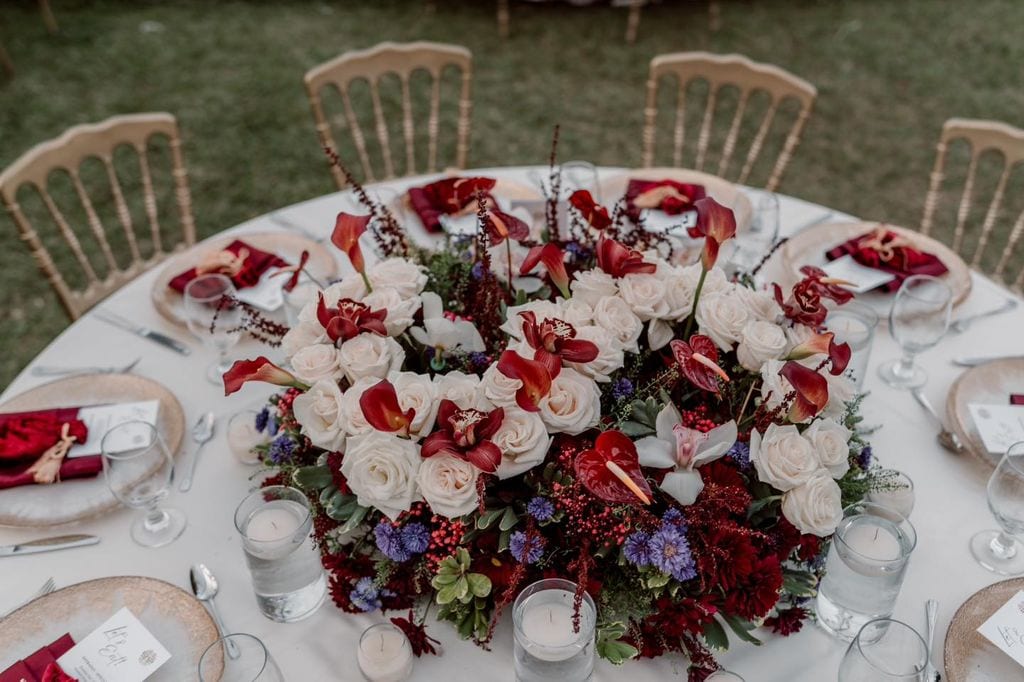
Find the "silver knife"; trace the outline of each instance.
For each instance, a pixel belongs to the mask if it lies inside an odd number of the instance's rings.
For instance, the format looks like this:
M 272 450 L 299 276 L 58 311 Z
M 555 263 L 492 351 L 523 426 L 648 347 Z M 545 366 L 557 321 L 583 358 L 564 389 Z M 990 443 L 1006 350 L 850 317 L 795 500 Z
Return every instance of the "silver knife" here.
M 1006 355 L 1002 356 L 974 357 L 962 357 L 954 358 L 952 362 L 956 365 L 966 367 L 973 367 L 998 360 L 1017 359 L 1024 359 L 1024 355 Z
M 185 344 L 171 337 L 130 320 L 108 310 L 97 309 L 92 312 L 97 318 L 118 327 L 167 347 L 183 355 L 188 355 L 191 351 Z
M 40 539 L 12 545 L 0 546 L 0 557 L 17 556 L 93 545 L 99 543 L 100 538 L 92 535 L 77 534 L 52 537 Z

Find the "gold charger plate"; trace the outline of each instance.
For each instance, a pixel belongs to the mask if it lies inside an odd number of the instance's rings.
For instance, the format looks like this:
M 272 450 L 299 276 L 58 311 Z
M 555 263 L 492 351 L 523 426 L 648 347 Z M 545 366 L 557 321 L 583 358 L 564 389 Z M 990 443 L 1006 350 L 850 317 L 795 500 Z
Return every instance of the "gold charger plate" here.
M 1019 665 L 975 630 L 1001 607 L 1018 591 L 1024 588 L 1024 578 L 1014 578 L 990 585 L 980 590 L 966 600 L 956 612 L 948 628 L 944 644 L 944 665 L 948 682 L 1007 682 L 1024 680 L 1024 672 Z
M 0 412 L 19 412 L 64 407 L 72 407 L 158 399 L 160 403 L 157 427 L 172 455 L 176 454 L 182 441 L 185 428 L 184 412 L 176 397 L 162 385 L 149 379 L 129 374 L 99 374 L 68 377 L 43 384 L 18 395 L 0 405 Z M 0 525 L 27 527 L 44 527 L 85 519 L 117 508 L 119 504 L 107 487 L 102 473 L 94 478 L 69 480 L 49 485 L 30 485 L 0 491 Z
M 223 235 L 212 238 L 168 259 L 161 269 L 153 283 L 151 291 L 151 299 L 155 307 L 162 316 L 179 326 L 186 327 L 187 323 L 183 307 L 183 296 L 169 286 L 172 279 L 195 265 L 205 254 L 222 250 L 235 240 L 240 239 L 256 248 L 276 254 L 290 263 L 297 263 L 303 251 L 308 251 L 310 255 L 306 268 L 312 275 L 321 281 L 332 279 L 337 275 L 337 262 L 331 249 L 302 235 L 283 232 L 266 232 Z
M 820 225 L 804 231 L 790 238 L 782 247 L 782 259 L 785 275 L 791 278 L 790 285 L 801 279 L 800 268 L 806 265 L 821 266 L 828 262 L 825 253 L 829 250 L 848 240 L 866 233 L 882 225 L 876 222 L 846 222 Z M 941 277 L 952 290 L 954 307 L 965 300 L 971 291 L 972 283 L 970 269 L 962 258 L 941 242 L 906 228 L 885 224 L 886 228 L 905 238 L 915 248 L 934 255 L 947 267 L 948 272 Z M 894 293 L 872 291 L 857 296 L 857 300 L 869 305 L 882 315 L 888 315 Z
M 988 453 L 968 408 L 969 403 L 1009 404 L 1010 393 L 1024 393 L 1024 358 L 1007 358 L 986 363 L 966 370 L 955 381 L 949 391 L 946 406 L 948 422 L 953 431 L 957 434 L 972 455 L 994 468 L 998 463 L 1000 457 Z
M 218 638 L 216 626 L 203 605 L 191 595 L 170 583 L 146 577 L 127 576 L 102 578 L 79 583 L 36 599 L 0 621 L 0 671 L 66 633 L 79 642 L 123 607 L 127 607 L 171 654 L 171 658 L 147 680 L 151 682 L 178 682 L 197 679 L 199 659 L 206 648 Z

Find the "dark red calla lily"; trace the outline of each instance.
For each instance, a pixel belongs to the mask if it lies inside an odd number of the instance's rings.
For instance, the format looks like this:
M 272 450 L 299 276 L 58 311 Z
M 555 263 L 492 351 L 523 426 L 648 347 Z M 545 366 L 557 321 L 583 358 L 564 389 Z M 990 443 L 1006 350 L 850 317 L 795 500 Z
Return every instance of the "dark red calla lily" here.
M 647 505 L 651 503 L 651 490 L 640 469 L 636 447 L 632 440 L 620 431 L 610 430 L 601 433 L 597 438 L 593 449 L 587 450 L 579 454 L 574 461 L 574 469 L 577 477 L 592 494 L 609 503 L 633 504 L 640 503 Z
M 543 263 L 551 280 L 558 288 L 564 297 L 569 298 L 569 279 L 564 260 L 564 254 L 555 243 L 549 243 L 539 246 L 535 246 L 530 249 L 520 268 L 520 275 L 526 275 L 533 271 L 539 263 Z
M 290 274 L 288 280 L 282 285 L 282 289 L 287 292 L 292 292 L 297 285 L 304 269 L 309 259 L 310 255 L 309 250 L 303 250 L 300 257 L 298 265 L 292 265 L 281 268 L 274 276 L 278 276 L 286 274 Z
M 590 192 L 586 190 L 576 190 L 569 198 L 570 205 L 578 211 L 586 222 L 599 231 L 608 228 L 612 223 L 607 209 L 596 202 Z
M 490 245 L 498 245 L 509 239 L 520 241 L 527 239 L 530 235 L 529 227 L 525 222 L 514 216 L 497 209 L 492 208 L 487 211 L 485 223 Z
M 367 422 L 377 430 L 391 433 L 396 432 L 403 436 L 408 436 L 416 412 L 413 408 L 403 411 L 400 406 L 395 388 L 390 382 L 385 379 L 364 391 L 359 400 L 360 408 Z
M 645 262 L 642 254 L 635 250 L 631 249 L 612 239 L 603 238 L 598 242 L 597 253 L 598 266 L 605 272 L 615 278 L 620 278 L 628 274 L 650 274 L 655 272 L 657 267 L 655 263 Z
M 336 224 L 331 239 L 332 243 L 344 252 L 348 257 L 354 269 L 358 272 L 365 275 L 365 264 L 359 242 L 360 238 L 365 231 L 372 218 L 370 215 L 358 216 L 342 212 L 337 215 Z
M 498 370 L 507 377 L 521 381 L 523 385 L 516 391 L 516 402 L 524 410 L 534 412 L 539 411 L 539 403 L 550 391 L 552 378 L 544 364 L 537 361 L 524 358 L 514 351 L 507 350 L 502 353 L 497 365 Z
M 346 341 L 364 332 L 373 333 L 383 336 L 387 335 L 386 327 L 384 321 L 387 315 L 387 310 L 371 310 L 366 304 L 348 299 L 342 299 L 336 307 L 328 307 L 325 302 L 324 295 L 320 291 L 317 309 L 317 319 L 332 341 Z
M 691 336 L 688 342 L 678 339 L 672 341 L 670 345 L 674 358 L 679 365 L 682 373 L 689 381 L 699 388 L 715 393 L 719 392 L 718 378 L 725 382 L 730 380 L 728 374 L 717 364 L 718 358 L 718 350 L 713 341 L 707 336 L 696 334 Z
M 787 361 L 779 373 L 793 386 L 795 394 L 788 415 L 790 421 L 796 423 L 804 422 L 818 414 L 826 405 L 828 401 L 828 387 L 826 378 L 817 372 L 795 361 Z
M 238 391 L 244 384 L 250 381 L 257 381 L 282 386 L 290 386 L 303 389 L 309 388 L 289 372 L 277 366 L 265 357 L 261 356 L 253 360 L 241 360 L 235 361 L 231 368 L 223 374 L 223 379 L 226 396 Z
M 794 347 L 790 352 L 786 359 L 797 360 L 820 354 L 828 354 L 830 362 L 830 372 L 834 375 L 839 375 L 844 371 L 853 353 L 847 343 L 836 344 L 834 333 L 830 332 L 814 333 L 810 338 Z
M 426 437 L 422 443 L 421 456 L 426 458 L 439 454 L 448 454 L 469 462 L 485 473 L 493 473 L 501 462 L 501 450 L 489 439 L 496 433 L 504 418 L 504 411 L 501 407 L 488 412 L 472 409 L 461 409 L 452 401 L 446 399 L 441 401 L 438 414 L 438 430 Z
M 736 230 L 736 221 L 734 212 L 729 208 L 719 203 L 709 196 L 694 202 L 697 213 L 696 225 L 688 229 L 689 235 L 693 238 L 705 237 L 705 244 L 702 253 L 702 265 L 705 270 L 710 270 L 715 264 L 721 244 L 735 236 Z
M 523 320 L 523 332 L 525 340 L 535 350 L 534 359 L 544 365 L 552 378 L 557 377 L 564 361 L 581 363 L 592 362 L 599 355 L 599 348 L 592 342 L 576 338 L 576 329 L 570 324 L 561 319 L 546 318 L 538 324 L 535 313 L 530 310 L 518 313 Z

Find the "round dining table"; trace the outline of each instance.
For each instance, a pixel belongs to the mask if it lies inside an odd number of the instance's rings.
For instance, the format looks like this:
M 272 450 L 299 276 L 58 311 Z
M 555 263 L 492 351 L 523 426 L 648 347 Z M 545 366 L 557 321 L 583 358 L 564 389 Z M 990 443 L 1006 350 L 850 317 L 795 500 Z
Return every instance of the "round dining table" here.
M 166 504 L 185 511 L 189 524 L 180 538 L 166 546 L 151 550 L 133 543 L 128 531 L 137 511 L 122 509 L 56 529 L 0 527 L 0 546 L 65 532 L 97 535 L 102 541 L 90 547 L 0 559 L 0 614 L 27 598 L 49 576 L 61 587 L 105 576 L 150 576 L 188 589 L 190 565 L 204 562 L 221 581 L 217 604 L 229 631 L 250 633 L 262 639 L 289 681 L 360 680 L 355 654 L 361 631 L 387 617 L 378 612 L 361 615 L 345 614 L 328 600 L 314 615 L 300 622 L 282 625 L 260 615 L 232 516 L 236 507 L 266 471 L 241 463 L 229 450 L 225 429 L 231 414 L 261 405 L 274 387 L 251 383 L 230 397 L 204 377 L 216 354 L 160 315 L 151 302 L 151 288 L 160 268 L 153 268 L 97 305 L 190 344 L 192 353 L 185 357 L 86 314 L 68 327 L 5 388 L 2 401 L 50 380 L 33 374 L 33 365 L 115 366 L 141 356 L 133 372 L 168 387 L 184 407 L 187 427 L 209 410 L 217 416 L 216 436 L 202 451 L 191 492 L 172 491 Z M 940 606 L 932 660 L 941 672 L 944 635 L 955 611 L 973 592 L 1000 579 L 976 564 L 967 545 L 974 532 L 996 526 L 986 504 L 986 484 L 991 468 L 972 456 L 950 454 L 936 442 L 936 425 L 907 391 L 889 387 L 876 377 L 875 366 L 901 353 L 882 320 L 876 332 L 865 384 L 864 423 L 881 427 L 869 437 L 878 463 L 907 473 L 913 481 L 917 501 L 911 519 L 919 534 L 894 615 L 923 633 L 926 599 L 938 599 Z M 749 682 L 834 681 L 846 645 L 808 621 L 801 631 L 786 638 L 759 629 L 760 647 L 736 641 L 718 659 Z M 511 617 L 506 613 L 488 650 L 462 640 L 451 626 L 428 617 L 427 633 L 442 641 L 441 654 L 416 659 L 413 681 L 513 680 Z M 1020 338 L 1024 331 L 1024 306 L 1010 314 L 976 321 L 965 334 L 952 333 L 918 359 L 930 376 L 923 392 L 941 409 L 959 370 L 950 360 L 957 355 L 1005 355 L 1020 351 Z M 230 234 L 291 230 L 324 239 L 330 236 L 338 211 L 360 212 L 351 191 L 341 191 L 293 205 L 230 228 Z M 620 668 L 599 660 L 593 678 L 599 682 L 627 678 L 634 682 L 686 679 L 686 661 L 671 654 L 658 659 L 630 661 Z M 825 207 L 780 194 L 781 236 L 788 236 L 831 214 Z M 972 292 L 954 313 L 958 316 L 998 307 L 1009 292 L 975 273 Z M 477 174 L 529 184 L 548 172 L 539 166 L 478 169 Z M 235 359 L 263 354 L 280 361 L 281 352 L 247 338 L 230 351 Z M 390 195 L 434 178 L 423 176 L 381 183 Z M 0 671 L 25 652 L 0 651 Z M 177 456 L 181 461 L 195 445 L 186 437 Z M 599 168 L 602 180 L 625 169 Z M 770 262 L 764 274 L 779 270 L 778 263 Z M 831 220 L 854 220 L 836 212 Z

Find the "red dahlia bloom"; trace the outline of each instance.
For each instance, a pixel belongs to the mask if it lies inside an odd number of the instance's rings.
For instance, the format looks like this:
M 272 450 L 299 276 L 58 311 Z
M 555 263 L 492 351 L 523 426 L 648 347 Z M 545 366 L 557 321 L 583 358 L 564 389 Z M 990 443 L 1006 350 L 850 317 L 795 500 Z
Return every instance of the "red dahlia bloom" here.
M 531 310 L 518 313 L 523 319 L 523 332 L 525 340 L 535 350 L 534 359 L 544 365 L 552 378 L 557 377 L 560 372 L 562 361 L 584 363 L 593 361 L 599 355 L 599 348 L 592 342 L 576 338 L 576 329 L 569 323 L 557 318 L 545 318 L 543 322 L 538 323 L 535 314 Z
M 655 272 L 657 267 L 655 263 L 645 262 L 642 254 L 636 250 L 631 249 L 612 239 L 603 238 L 598 242 L 597 253 L 598 266 L 606 273 L 616 278 L 620 278 L 628 274 L 650 274 Z
M 738 582 L 737 587 L 726 594 L 722 609 L 728 614 L 737 615 L 746 620 L 752 621 L 766 616 L 777 602 L 783 582 L 782 568 L 778 558 L 773 555 L 769 555 L 756 560 L 751 571 Z
M 359 242 L 360 238 L 365 231 L 372 218 L 370 215 L 357 216 L 342 212 L 337 215 L 336 224 L 331 239 L 332 243 L 344 252 L 348 257 L 353 267 L 357 272 L 365 274 L 365 264 Z
M 421 457 L 428 458 L 437 454 L 448 454 L 467 461 L 486 473 L 493 473 L 501 462 L 501 451 L 490 439 L 501 425 L 505 414 L 501 407 L 488 412 L 472 409 L 460 409 L 453 401 L 445 399 L 441 401 L 438 414 L 438 423 L 439 429 L 425 438 L 421 448 Z
M 569 197 L 569 202 L 581 215 L 587 223 L 597 230 L 603 230 L 610 226 L 612 222 L 608 212 L 606 208 L 596 203 L 590 192 L 586 190 L 577 190 Z
M 387 310 L 371 310 L 366 304 L 348 299 L 342 299 L 335 308 L 329 308 L 326 304 L 322 291 L 318 296 L 317 317 L 319 322 L 324 328 L 329 338 L 333 341 L 346 341 L 364 332 L 373 333 L 383 336 L 388 335 L 384 322 L 387 315 Z

